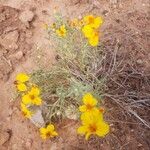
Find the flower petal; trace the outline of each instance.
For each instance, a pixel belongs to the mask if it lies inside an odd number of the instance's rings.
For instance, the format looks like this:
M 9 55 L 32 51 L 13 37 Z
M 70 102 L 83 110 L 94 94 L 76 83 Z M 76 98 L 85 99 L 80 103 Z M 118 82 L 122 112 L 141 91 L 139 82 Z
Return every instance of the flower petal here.
M 85 126 L 81 126 L 77 129 L 77 133 L 80 134 L 84 135 L 87 131 L 87 127 Z
M 30 93 L 29 91 L 30 95 L 35 95 L 36 96 L 40 95 L 40 89 L 38 87 L 34 87 L 34 85 L 31 89 Z
M 85 37 L 88 38 L 92 36 L 93 36 L 94 32 L 94 31 L 91 27 L 90 25 L 85 25 L 82 29 L 82 31 Z
M 98 131 L 97 129 L 96 134 L 100 137 L 104 137 L 107 133 L 108 135 L 110 128 L 109 130 L 109 125 L 103 121 L 99 123 L 98 124 Z
M 94 37 L 90 37 L 89 40 L 89 44 L 94 47 L 98 45 L 99 41 L 99 37 L 97 36 L 92 36 Z
M 25 84 L 24 83 L 21 83 L 17 84 L 17 88 L 19 92 L 20 91 L 23 92 L 27 90 L 27 88 Z
M 55 131 L 53 131 L 52 134 L 52 136 L 58 136 L 58 133 Z
M 24 73 L 21 73 L 17 75 L 16 80 L 23 83 L 29 80 L 29 76 Z
M 24 95 L 22 98 L 22 102 L 25 104 L 31 104 L 31 100 L 28 94 Z
M 54 129 L 54 125 L 50 124 L 47 126 L 47 128 L 49 131 L 53 131 Z
M 31 102 L 36 105 L 41 105 L 42 103 L 42 99 L 39 97 L 38 97 L 34 99 L 35 100 Z
M 82 112 L 86 112 L 86 105 L 83 105 L 79 107 L 79 111 Z
M 84 95 L 83 98 L 83 102 L 85 105 L 90 104 L 92 106 L 98 105 L 97 104 L 97 100 L 91 95 L 93 94 L 88 93 Z
M 90 135 L 92 134 L 88 132 L 85 137 L 86 140 L 88 140 Z

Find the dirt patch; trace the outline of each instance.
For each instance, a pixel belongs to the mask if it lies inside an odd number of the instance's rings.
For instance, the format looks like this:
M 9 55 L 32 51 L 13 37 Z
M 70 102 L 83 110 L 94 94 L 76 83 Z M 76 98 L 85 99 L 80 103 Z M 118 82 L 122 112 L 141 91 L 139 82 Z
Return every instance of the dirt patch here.
M 9 78 L 9 74 L 15 69 L 16 64 L 17 64 L 21 61 L 25 60 L 25 56 L 28 54 L 31 49 L 31 42 L 29 42 L 31 39 L 32 35 L 31 26 L 30 28 L 28 24 L 28 28 L 24 23 L 23 24 L 19 18 L 19 10 L 10 7 L 4 6 L 0 6 L 0 78 L 6 80 Z M 23 16 L 24 18 L 27 16 Z

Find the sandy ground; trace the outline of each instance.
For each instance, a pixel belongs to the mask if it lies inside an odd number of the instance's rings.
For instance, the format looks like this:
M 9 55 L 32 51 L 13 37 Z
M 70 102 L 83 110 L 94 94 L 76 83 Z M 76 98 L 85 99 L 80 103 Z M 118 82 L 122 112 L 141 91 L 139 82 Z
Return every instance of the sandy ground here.
M 107 141 L 100 141 L 98 147 L 90 147 L 90 143 L 84 142 L 76 135 L 76 128 L 78 123 L 72 120 L 67 120 L 59 124 L 58 126 L 61 136 L 51 141 L 50 140 L 44 141 L 40 138 L 38 128 L 29 121 L 24 119 L 20 112 L 18 100 L 14 100 L 14 88 L 13 83 L 18 72 L 31 72 L 39 67 L 36 61 L 39 57 L 35 55 L 34 51 L 38 49 L 42 49 L 44 56 L 44 66 L 48 67 L 52 65 L 55 60 L 55 55 L 54 50 L 49 47 L 49 42 L 46 38 L 46 33 L 43 28 L 43 23 L 51 23 L 54 18 L 53 16 L 55 7 L 64 16 L 71 18 L 83 16 L 81 15 L 91 12 L 104 16 L 105 20 L 103 31 L 117 32 L 116 28 L 127 27 L 134 33 L 136 42 L 141 46 L 144 51 L 143 53 L 138 54 L 137 59 L 140 64 L 144 65 L 143 69 L 147 70 L 149 69 L 150 53 L 148 46 L 148 11 L 149 5 L 148 0 L 126 0 L 125 2 L 120 0 L 96 0 L 92 1 L 76 0 L 0 0 L 0 8 L 1 6 L 0 15 L 0 88 L 1 86 L 0 95 L 0 149 L 3 150 L 70 150 L 84 149 L 107 150 L 115 149 L 115 143 L 113 148 Z M 134 138 L 131 140 L 131 135 L 124 144 L 121 144 L 120 149 L 130 149 L 128 150 L 140 149 L 147 150 L 148 146 L 145 143 L 143 144 Z M 121 38 L 122 33 L 118 33 L 118 38 Z M 130 140 L 136 141 L 131 144 Z M 127 33 L 129 31 L 123 31 Z M 107 35 L 103 36 L 107 38 Z

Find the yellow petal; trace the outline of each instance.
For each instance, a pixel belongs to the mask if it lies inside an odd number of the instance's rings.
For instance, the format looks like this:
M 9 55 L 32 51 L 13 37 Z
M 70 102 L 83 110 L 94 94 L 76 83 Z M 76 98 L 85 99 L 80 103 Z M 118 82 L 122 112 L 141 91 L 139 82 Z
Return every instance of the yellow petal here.
M 87 109 L 86 110 L 86 105 L 83 105 L 79 107 L 79 111 L 81 112 L 85 112 Z
M 83 103 L 86 104 L 87 100 L 88 99 L 92 99 L 93 97 L 91 93 L 86 93 L 85 95 L 84 93 L 83 99 Z
M 27 88 L 25 84 L 24 83 L 21 83 L 17 84 L 17 87 L 18 91 L 25 92 L 23 91 L 27 91 Z
M 89 112 L 84 112 L 86 113 L 82 113 L 81 118 L 82 124 L 85 125 L 89 124 L 92 120 L 91 119 L 92 116 L 91 115 Z
M 53 131 L 52 134 L 52 136 L 58 136 L 58 133 L 55 131 Z
M 28 113 L 24 116 L 27 118 L 31 118 L 32 114 L 32 112 L 28 110 L 25 112 Z
M 21 73 L 17 75 L 16 80 L 23 83 L 29 80 L 29 76 L 24 73 Z
M 60 28 L 60 30 L 65 31 L 66 31 L 65 26 L 66 25 L 62 25 Z
M 96 134 L 100 137 L 104 137 L 107 133 L 108 135 L 110 128 L 109 130 L 109 125 L 103 121 L 102 121 L 98 123 L 98 131 L 97 129 Z
M 37 87 L 32 87 L 30 93 L 29 91 L 30 95 L 38 96 L 40 93 L 40 89 Z
M 83 18 L 83 19 L 86 24 L 91 24 L 94 20 L 94 16 L 92 15 L 88 15 Z
M 42 129 L 40 129 L 40 135 L 42 139 L 46 139 L 47 138 L 46 133 L 47 133 L 46 130 Z
M 87 127 L 85 126 L 81 126 L 77 129 L 77 133 L 80 134 L 84 135 L 87 131 Z
M 96 28 L 96 29 L 100 27 L 101 24 L 102 26 L 103 20 L 101 17 L 97 17 L 96 19 L 95 17 L 94 28 Z
M 42 127 L 41 129 L 40 127 L 40 133 L 42 134 L 46 134 L 47 129 L 46 131 L 46 129 Z
M 92 106 L 98 105 L 97 104 L 97 100 L 91 95 L 93 94 L 88 93 L 84 95 L 83 98 L 83 102 L 85 105 L 90 104 Z
M 90 124 L 91 122 L 94 123 L 92 122 L 102 121 L 103 119 L 103 114 L 99 112 L 100 111 L 96 108 L 92 109 L 94 110 L 88 112 L 84 112 L 81 116 L 81 120 L 84 125 Z
M 45 140 L 47 138 L 46 134 L 41 134 L 41 136 L 40 134 L 41 138 Z
M 25 104 L 21 102 L 21 109 L 27 108 L 26 107 L 26 105 Z
M 21 110 L 23 114 L 26 118 L 31 118 L 31 117 L 33 113 L 29 110 L 28 109 L 22 102 L 21 104 Z
M 88 140 L 90 135 L 92 134 L 88 132 L 85 137 L 86 140 Z
M 42 103 L 42 99 L 39 97 L 36 98 L 32 101 L 31 102 L 36 105 L 41 105 Z
M 28 94 L 24 95 L 22 98 L 22 102 L 27 105 L 27 104 L 31 104 L 31 100 Z
M 85 25 L 82 29 L 82 31 L 85 37 L 88 38 L 92 36 L 93 36 L 94 32 L 94 31 L 91 27 L 90 25 Z
M 99 37 L 97 36 L 92 36 L 94 37 L 90 37 L 89 40 L 89 44 L 94 47 L 98 45 L 99 41 Z
M 50 124 L 47 126 L 47 128 L 49 131 L 53 131 L 54 129 L 54 125 Z

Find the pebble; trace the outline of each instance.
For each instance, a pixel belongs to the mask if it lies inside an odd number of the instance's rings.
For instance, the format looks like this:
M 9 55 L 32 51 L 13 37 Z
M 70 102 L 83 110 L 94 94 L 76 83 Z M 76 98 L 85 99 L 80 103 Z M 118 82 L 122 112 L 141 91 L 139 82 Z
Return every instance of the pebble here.
M 10 55 L 10 57 L 9 58 L 14 60 L 15 59 L 20 60 L 23 56 L 23 52 L 21 51 L 19 51 L 14 54 Z
M 7 143 L 7 141 L 9 138 L 9 133 L 8 133 L 5 131 L 0 131 L 0 146 L 4 144 L 6 141 Z
M 22 12 L 21 13 L 19 17 L 20 21 L 24 23 L 27 23 L 32 21 L 34 17 L 34 13 L 33 12 L 29 10 L 26 10 Z
M 137 63 L 141 65 L 142 63 L 143 65 L 143 62 L 140 58 L 139 60 L 138 58 Z
M 37 109 L 35 113 L 33 115 L 30 120 L 32 120 L 30 121 L 38 127 L 43 127 L 45 124 L 42 114 L 42 111 L 39 109 Z
M 18 40 L 19 35 L 18 31 L 14 31 L 7 33 L 2 39 L 0 36 L 0 45 L 1 45 L 6 49 L 10 50 L 14 50 L 18 49 L 18 45 L 16 43 Z
M 26 143 L 25 144 L 26 148 L 29 149 L 31 148 L 33 141 L 31 139 L 27 139 Z

